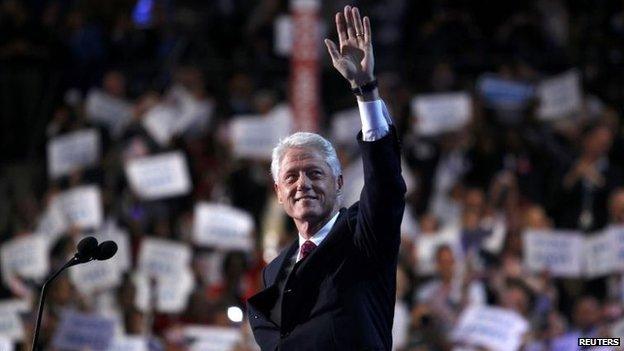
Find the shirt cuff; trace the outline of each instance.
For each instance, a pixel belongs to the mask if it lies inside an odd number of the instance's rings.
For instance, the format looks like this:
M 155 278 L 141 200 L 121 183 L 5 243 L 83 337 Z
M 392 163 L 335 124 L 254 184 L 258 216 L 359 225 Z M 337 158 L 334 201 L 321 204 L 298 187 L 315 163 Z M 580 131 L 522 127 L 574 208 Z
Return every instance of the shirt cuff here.
M 358 101 L 358 106 L 360 114 L 362 126 L 362 141 L 374 141 L 382 138 L 389 133 L 389 127 L 392 123 L 392 122 L 384 102 L 380 99 L 372 101 Z

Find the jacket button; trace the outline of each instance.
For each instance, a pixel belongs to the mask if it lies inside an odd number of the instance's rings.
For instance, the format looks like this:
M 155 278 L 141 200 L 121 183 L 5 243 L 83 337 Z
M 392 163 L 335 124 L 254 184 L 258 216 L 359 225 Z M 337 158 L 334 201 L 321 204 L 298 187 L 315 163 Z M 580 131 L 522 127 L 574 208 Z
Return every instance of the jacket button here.
M 286 293 L 292 293 L 292 289 L 290 288 L 288 289 L 287 289 L 283 292 Z
M 291 333 L 287 332 L 283 332 L 282 334 L 281 332 L 281 337 L 284 338 L 286 337 Z
M 254 319 L 258 319 L 259 317 L 256 315 L 253 316 Z

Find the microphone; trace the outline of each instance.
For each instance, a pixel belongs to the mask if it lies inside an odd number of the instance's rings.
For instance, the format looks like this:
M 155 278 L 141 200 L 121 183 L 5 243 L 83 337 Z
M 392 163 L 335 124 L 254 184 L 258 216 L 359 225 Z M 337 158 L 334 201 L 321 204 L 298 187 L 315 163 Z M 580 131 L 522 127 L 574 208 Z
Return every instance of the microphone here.
M 69 267 L 79 264 L 85 263 L 94 260 L 99 260 L 101 261 L 109 259 L 114 256 L 118 248 L 116 243 L 112 241 L 104 241 L 98 245 L 98 240 L 91 236 L 83 238 L 77 245 L 76 250 L 77 251 L 72 258 L 68 261 L 45 281 L 42 287 L 40 298 L 38 311 L 31 350 L 35 351 L 39 335 L 41 320 L 48 284 L 54 280 L 62 271 Z
M 89 236 L 89 237 L 84 238 L 78 243 L 77 248 L 77 252 L 74 257 L 82 262 L 79 263 L 87 262 L 92 259 L 93 255 L 97 252 L 98 244 L 97 240 L 93 237 Z
M 104 261 L 102 260 L 107 260 L 114 256 L 117 252 L 118 248 L 117 244 L 113 241 L 105 241 L 101 243 L 100 243 L 93 257 L 95 260 Z

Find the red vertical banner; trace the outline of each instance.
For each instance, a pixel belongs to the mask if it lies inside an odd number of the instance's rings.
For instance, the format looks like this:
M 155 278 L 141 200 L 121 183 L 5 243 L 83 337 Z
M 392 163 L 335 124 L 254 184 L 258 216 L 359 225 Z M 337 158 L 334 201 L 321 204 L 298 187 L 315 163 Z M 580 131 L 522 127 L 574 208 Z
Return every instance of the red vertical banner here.
M 293 26 L 293 42 L 291 60 L 290 91 L 290 101 L 297 130 L 314 132 L 319 130 L 320 92 L 319 32 L 319 22 L 320 0 L 290 0 Z

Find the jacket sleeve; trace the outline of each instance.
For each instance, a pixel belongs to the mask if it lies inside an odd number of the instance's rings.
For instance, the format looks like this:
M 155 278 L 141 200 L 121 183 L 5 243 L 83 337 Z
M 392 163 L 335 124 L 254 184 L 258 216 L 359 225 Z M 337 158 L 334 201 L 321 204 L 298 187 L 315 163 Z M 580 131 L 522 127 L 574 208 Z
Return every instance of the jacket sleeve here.
M 363 160 L 364 186 L 361 192 L 354 236 L 355 245 L 369 258 L 385 261 L 390 260 L 394 262 L 397 258 L 400 241 L 400 227 L 404 211 L 406 186 L 401 174 L 400 148 L 396 130 L 391 125 L 389 133 L 380 139 L 368 142 L 362 141 L 362 134 L 358 134 L 358 141 Z

